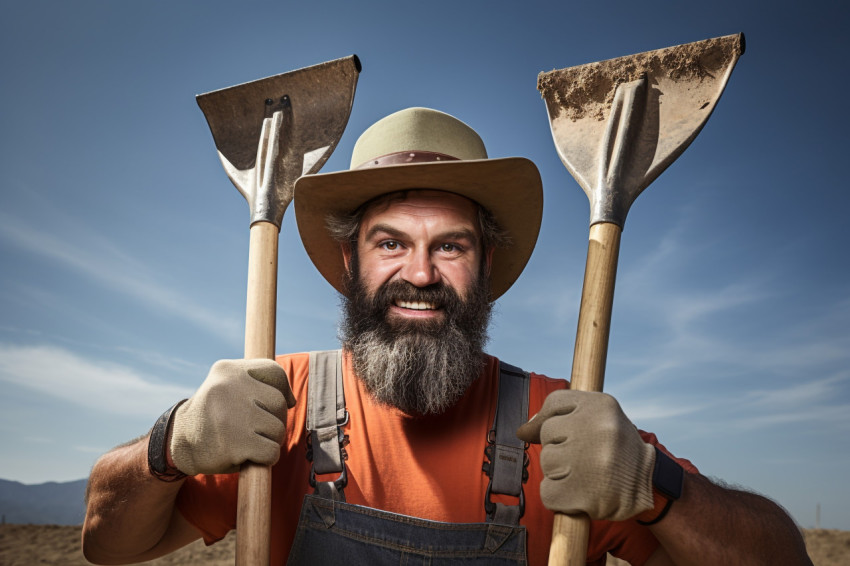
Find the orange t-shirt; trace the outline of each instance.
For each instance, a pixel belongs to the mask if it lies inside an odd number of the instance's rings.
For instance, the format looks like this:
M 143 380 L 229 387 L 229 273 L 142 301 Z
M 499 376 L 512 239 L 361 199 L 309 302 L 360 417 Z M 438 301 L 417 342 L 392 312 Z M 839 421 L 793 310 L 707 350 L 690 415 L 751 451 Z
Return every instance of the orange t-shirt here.
M 372 401 L 359 380 L 355 378 L 347 355 L 343 373 L 346 404 L 351 419 L 344 429 L 350 440 L 347 450 L 348 484 L 344 491 L 348 503 L 436 521 L 464 523 L 485 522 L 484 498 L 488 479 L 482 468 L 487 435 L 495 416 L 499 371 L 498 359 L 488 356 L 484 371 L 455 406 L 440 416 L 414 417 Z M 305 426 L 309 354 L 303 353 L 277 357 L 288 376 L 298 402 L 287 416 L 287 437 L 278 463 L 273 467 L 271 564 L 285 564 L 295 533 L 304 494 L 313 492 L 309 484 L 310 463 L 306 459 Z M 199 529 L 208 545 L 220 539 L 236 526 L 237 474 L 188 478 L 178 496 L 178 508 L 185 518 Z M 601 558 L 607 551 L 636 565 L 642 564 L 659 544 L 649 530 L 633 521 L 616 522 L 592 521 L 588 563 Z M 539 465 L 540 446 L 530 446 L 529 480 L 525 487 L 526 510 L 520 524 L 527 526 L 529 565 L 541 565 L 547 562 L 554 515 L 541 504 L 538 487 L 543 477 Z M 537 412 L 549 392 L 568 387 L 566 381 L 531 373 L 529 416 Z M 644 434 L 645 441 L 658 444 L 653 435 Z M 690 472 L 696 470 L 686 461 L 680 460 Z M 516 499 L 506 498 L 503 502 L 516 505 Z

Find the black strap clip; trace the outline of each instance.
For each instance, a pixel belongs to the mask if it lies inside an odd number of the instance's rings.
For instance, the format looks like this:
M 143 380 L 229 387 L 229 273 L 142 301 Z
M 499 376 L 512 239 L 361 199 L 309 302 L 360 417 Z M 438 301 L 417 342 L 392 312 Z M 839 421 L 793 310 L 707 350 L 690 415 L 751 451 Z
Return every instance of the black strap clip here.
M 493 475 L 497 465 L 494 461 L 494 456 L 496 445 L 496 432 L 493 428 L 488 432 L 487 443 L 485 447 L 485 461 L 483 462 L 482 469 L 489 479 L 485 494 L 484 506 L 488 521 L 493 521 L 497 512 L 497 504 L 491 500 L 491 496 L 493 483 Z M 525 442 L 524 447 L 522 478 L 522 484 L 526 484 L 529 476 L 528 469 L 530 459 L 527 450 L 529 445 Z M 519 518 L 524 517 L 525 505 L 524 487 L 520 484 L 519 497 Z
M 340 475 L 332 482 L 321 482 L 324 483 L 332 483 L 335 488 L 341 495 L 348 482 L 347 473 L 347 467 L 345 462 L 348 458 L 346 447 L 350 442 L 348 435 L 344 434 L 343 427 L 349 422 L 349 414 L 346 409 L 344 421 L 337 425 L 337 433 L 342 463 L 342 469 Z M 309 482 L 310 486 L 317 490 L 319 483 L 316 477 L 315 468 L 313 461 L 312 431 L 307 430 L 306 433 L 306 447 L 307 451 L 306 458 L 311 464 Z

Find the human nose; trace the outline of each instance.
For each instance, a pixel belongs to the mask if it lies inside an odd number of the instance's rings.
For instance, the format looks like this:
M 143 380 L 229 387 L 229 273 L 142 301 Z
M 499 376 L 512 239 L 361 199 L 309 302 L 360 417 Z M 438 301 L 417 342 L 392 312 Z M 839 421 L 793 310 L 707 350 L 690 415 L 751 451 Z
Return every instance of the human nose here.
M 409 257 L 400 274 L 404 280 L 418 287 L 423 287 L 434 284 L 440 281 L 440 274 L 430 255 L 427 250 L 415 250 Z

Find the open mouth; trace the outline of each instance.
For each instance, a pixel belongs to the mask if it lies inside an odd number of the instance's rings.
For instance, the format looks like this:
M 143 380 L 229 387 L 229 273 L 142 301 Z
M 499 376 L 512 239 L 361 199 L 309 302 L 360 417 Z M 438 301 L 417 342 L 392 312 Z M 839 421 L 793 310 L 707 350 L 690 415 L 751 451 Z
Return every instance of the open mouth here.
M 398 307 L 411 310 L 423 311 L 434 310 L 438 310 L 438 305 L 432 302 L 418 301 L 408 301 L 398 300 L 393 303 Z

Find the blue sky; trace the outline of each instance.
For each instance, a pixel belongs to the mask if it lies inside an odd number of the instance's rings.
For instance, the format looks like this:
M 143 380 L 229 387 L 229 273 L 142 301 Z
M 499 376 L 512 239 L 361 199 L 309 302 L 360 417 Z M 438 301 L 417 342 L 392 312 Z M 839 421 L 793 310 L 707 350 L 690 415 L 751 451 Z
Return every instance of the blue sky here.
M 0 132 L 0 477 L 30 483 L 84 478 L 99 453 L 146 431 L 163 410 L 198 387 L 215 359 L 242 356 L 249 209 L 224 174 L 194 95 L 357 53 L 364 66 L 347 131 L 323 171 L 345 169 L 358 133 L 380 117 L 407 106 L 428 106 L 456 115 L 480 132 L 492 157 L 525 155 L 540 167 L 546 198 L 543 226 L 536 251 L 520 281 L 499 301 L 488 350 L 511 363 L 559 378 L 569 374 L 587 243 L 588 200 L 557 157 L 536 83 L 538 72 L 744 31 L 748 45 L 712 118 L 690 149 L 641 195 L 629 214 L 622 242 L 606 384 L 638 426 L 655 432 L 677 454 L 692 460 L 707 474 L 770 496 L 790 510 L 801 526 L 813 526 L 818 502 L 823 527 L 850 529 L 850 306 L 846 167 L 848 114 L 840 108 L 848 83 L 847 9 L 839 3 L 733 2 L 430 2 L 141 2 L 28 0 L 3 2 L 0 33 L 3 79 Z M 282 223 L 277 344 L 280 352 L 336 347 L 338 298 L 307 260 L 289 210 Z

